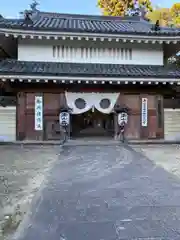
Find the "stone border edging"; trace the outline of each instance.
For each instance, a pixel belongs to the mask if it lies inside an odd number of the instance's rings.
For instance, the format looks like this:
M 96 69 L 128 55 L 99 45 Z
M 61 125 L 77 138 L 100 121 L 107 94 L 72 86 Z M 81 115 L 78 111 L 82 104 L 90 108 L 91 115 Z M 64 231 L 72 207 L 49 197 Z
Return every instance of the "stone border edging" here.
M 143 145 L 150 144 L 154 145 L 159 144 L 180 144 L 180 140 L 176 141 L 164 140 L 130 140 L 124 143 L 119 142 L 121 141 L 109 140 L 85 140 L 82 139 L 78 140 L 69 140 L 66 144 L 65 142 L 64 146 L 75 146 L 79 145 L 80 146 L 95 145 L 99 144 L 100 145 L 115 145 L 120 144 L 137 145 Z M 11 141 L 7 142 L 3 141 L 0 141 L 0 145 L 4 146 L 13 145 L 35 145 L 57 145 L 62 146 L 61 141 Z

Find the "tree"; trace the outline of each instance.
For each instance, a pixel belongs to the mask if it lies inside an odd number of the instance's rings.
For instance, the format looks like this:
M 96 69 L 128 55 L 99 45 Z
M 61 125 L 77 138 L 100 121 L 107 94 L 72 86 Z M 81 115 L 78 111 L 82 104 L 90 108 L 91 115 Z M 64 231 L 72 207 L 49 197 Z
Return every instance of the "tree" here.
M 173 26 L 180 27 L 180 3 L 175 3 L 170 9 L 166 8 L 156 8 L 151 12 L 147 14 L 147 18 L 152 22 L 155 23 L 158 19 L 161 26 Z
M 180 67 L 180 52 L 176 54 L 176 55 L 169 58 L 168 61 L 169 64 L 172 64 L 177 66 Z
M 155 8 L 153 11 L 147 14 L 147 18 L 153 23 L 157 23 L 156 22 L 158 19 L 159 21 L 160 26 L 166 26 L 170 25 L 171 21 L 172 21 L 172 17 L 171 14 L 170 9 L 166 8 Z
M 135 9 L 137 4 L 139 5 L 139 8 L 144 8 L 145 11 L 148 12 L 152 11 L 152 7 L 151 0 L 137 0 L 137 2 L 133 0 L 98 0 L 98 5 L 102 11 L 103 15 L 110 16 L 125 16 L 127 13 L 128 12 L 134 9 Z
M 175 64 L 180 67 L 180 52 L 177 56 L 176 54 L 175 60 Z
M 170 11 L 172 18 L 172 24 L 176 26 L 180 27 L 180 3 L 176 3 L 171 7 Z
M 103 15 L 110 16 L 123 16 L 128 15 L 133 12 L 133 10 L 137 8 L 137 4 L 139 9 L 143 9 L 146 13 L 146 17 L 153 23 L 155 23 L 158 19 L 161 26 L 173 26 L 180 27 L 180 3 L 176 3 L 170 8 L 153 8 L 151 2 L 151 0 L 98 0 L 98 5 L 102 11 Z

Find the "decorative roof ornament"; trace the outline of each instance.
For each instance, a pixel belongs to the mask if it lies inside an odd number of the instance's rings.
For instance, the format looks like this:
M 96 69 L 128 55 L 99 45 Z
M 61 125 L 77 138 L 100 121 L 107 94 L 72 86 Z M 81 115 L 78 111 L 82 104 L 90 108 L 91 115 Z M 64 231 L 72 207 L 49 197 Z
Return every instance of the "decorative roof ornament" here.
M 125 16 L 135 16 L 134 13 L 135 13 L 135 9 L 137 4 L 137 1 L 135 0 L 134 1 L 133 5 L 134 3 L 134 9 L 132 9 L 128 8 L 125 12 Z
M 24 13 L 24 23 L 29 26 L 30 25 L 34 24 L 33 23 L 32 18 L 31 20 L 32 12 L 29 10 L 25 10 Z
M 28 11 L 27 9 L 22 12 L 19 13 L 22 14 L 24 18 L 24 23 L 29 26 L 30 25 L 34 24 L 33 23 L 32 18 L 38 11 L 37 6 L 39 5 L 36 0 L 32 0 L 34 1 L 30 4 L 30 8 Z
M 143 19 L 148 21 L 148 19 L 146 17 L 147 12 L 145 6 L 143 5 L 140 6 L 139 2 L 137 1 L 139 0 L 134 0 L 134 9 L 129 9 L 126 13 L 126 15 L 130 16 L 134 17 L 132 16 L 137 16 Z
M 160 31 L 160 24 L 158 19 L 155 24 L 155 25 L 152 26 L 151 30 L 154 31 Z
M 133 2 L 134 6 L 134 8 L 132 9 L 128 9 L 126 13 L 127 16 L 132 16 L 130 17 L 137 16 L 141 16 L 146 14 L 145 9 L 142 9 L 142 7 L 140 7 L 138 1 L 136 0 L 134 0 L 134 4 Z M 143 15 L 142 13 L 143 11 Z
M 139 4 L 137 0 L 134 0 L 134 9 L 132 11 L 132 16 L 140 16 L 140 8 Z

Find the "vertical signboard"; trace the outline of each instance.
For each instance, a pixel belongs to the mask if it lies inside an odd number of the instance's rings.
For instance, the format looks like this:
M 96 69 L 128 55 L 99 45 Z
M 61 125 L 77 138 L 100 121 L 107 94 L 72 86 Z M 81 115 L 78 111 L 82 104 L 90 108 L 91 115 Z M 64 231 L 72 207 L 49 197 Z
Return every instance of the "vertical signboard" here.
M 141 113 L 141 123 L 142 127 L 147 127 L 148 125 L 148 99 L 146 98 L 142 98 Z
M 38 131 L 42 131 L 43 129 L 43 97 L 41 96 L 35 96 L 35 130 Z

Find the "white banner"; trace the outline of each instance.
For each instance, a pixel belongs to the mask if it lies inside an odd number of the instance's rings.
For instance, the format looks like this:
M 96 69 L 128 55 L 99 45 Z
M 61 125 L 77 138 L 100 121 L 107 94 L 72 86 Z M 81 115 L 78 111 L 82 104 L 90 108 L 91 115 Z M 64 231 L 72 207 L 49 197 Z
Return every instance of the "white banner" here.
M 68 107 L 72 108 L 72 114 L 80 114 L 88 111 L 91 109 L 95 108 L 99 111 L 105 114 L 107 114 L 111 113 L 113 109 L 119 95 L 119 93 L 105 93 L 93 92 L 89 93 L 73 92 L 66 92 L 65 94 Z M 84 108 L 80 109 L 76 107 L 75 102 L 78 98 L 84 99 L 85 103 L 85 104 Z M 108 99 L 110 103 L 108 107 L 107 105 L 107 108 L 102 108 L 100 104 L 102 99 Z
M 111 113 L 114 108 L 114 106 L 116 102 L 119 95 L 119 93 L 92 93 L 92 97 L 94 100 L 94 102 L 93 106 L 100 112 L 101 112 L 105 114 L 107 114 Z M 102 108 L 100 104 L 102 99 L 108 99 L 110 101 L 110 105 L 106 108 Z
M 142 98 L 141 113 L 141 124 L 143 127 L 147 127 L 148 125 L 148 99 L 146 98 Z
M 93 106 L 93 102 L 91 101 L 92 95 L 92 93 L 71 92 L 65 92 L 66 100 L 68 107 L 72 109 L 72 114 L 81 114 L 90 110 Z M 85 103 L 85 104 L 84 108 L 80 109 L 76 107 L 75 102 L 78 99 L 84 99 Z
M 44 130 L 43 129 L 43 97 L 41 96 L 35 96 L 35 130 L 40 131 Z

